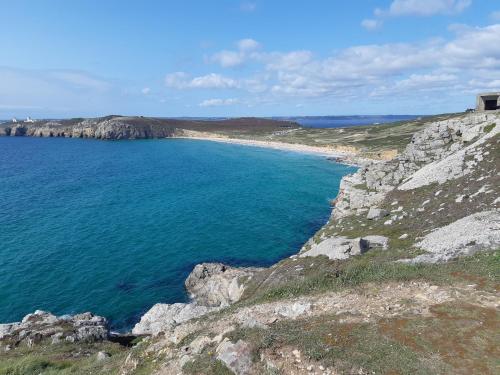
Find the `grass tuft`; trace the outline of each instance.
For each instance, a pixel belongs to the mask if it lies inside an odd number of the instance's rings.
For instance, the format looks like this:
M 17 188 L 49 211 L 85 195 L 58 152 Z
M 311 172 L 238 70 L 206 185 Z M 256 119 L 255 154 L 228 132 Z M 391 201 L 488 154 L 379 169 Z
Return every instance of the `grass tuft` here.
M 493 123 L 491 124 L 490 124 L 484 127 L 484 133 L 488 133 L 492 131 L 495 128 L 496 124 L 497 123 Z

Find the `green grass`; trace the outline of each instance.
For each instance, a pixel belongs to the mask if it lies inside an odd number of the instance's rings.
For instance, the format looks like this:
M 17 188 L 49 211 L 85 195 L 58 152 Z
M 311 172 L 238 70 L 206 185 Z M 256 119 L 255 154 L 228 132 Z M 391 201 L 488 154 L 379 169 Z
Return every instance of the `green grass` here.
M 50 361 L 35 355 L 28 355 L 16 360 L 8 360 L 1 364 L 0 365 L 0 374 L 5 375 L 25 375 L 51 374 L 60 373 L 64 370 L 72 367 L 71 363 L 64 361 Z
M 114 343 L 74 344 L 67 343 L 59 344 L 52 344 L 43 342 L 31 348 L 24 346 L 20 346 L 0 354 L 0 375 L 33 375 L 74 374 L 78 375 L 99 374 L 117 374 L 120 365 L 123 361 L 126 355 L 126 349 Z M 100 362 L 96 361 L 96 353 L 99 351 L 104 351 L 112 355 L 107 359 Z
M 336 316 L 324 316 L 293 321 L 283 321 L 275 323 L 267 329 L 255 329 L 241 328 L 229 333 L 228 338 L 233 342 L 244 340 L 252 345 L 253 357 L 257 363 L 262 352 L 273 353 L 278 348 L 299 349 L 304 360 L 328 367 L 334 367 L 340 373 L 350 374 L 362 369 L 367 373 L 384 374 L 479 374 L 493 374 L 500 358 L 500 351 L 497 346 L 499 335 L 497 328 L 500 321 L 498 312 L 493 309 L 475 306 L 462 303 L 448 303 L 431 307 L 430 316 L 412 316 L 389 318 L 370 323 L 344 323 Z
M 228 369 L 223 362 L 217 359 L 215 352 L 215 348 L 213 345 L 205 348 L 201 354 L 199 355 L 192 361 L 187 362 L 183 367 L 183 372 L 187 375 L 233 375 L 233 372 Z
M 495 128 L 496 124 L 497 123 L 493 123 L 491 124 L 490 124 L 484 127 L 484 133 L 488 133 L 492 131 Z
M 376 251 L 360 256 L 351 258 L 345 261 L 329 261 L 326 257 L 302 258 L 295 262 L 288 260 L 284 261 L 272 270 L 272 277 L 279 278 L 280 273 L 288 275 L 274 283 L 255 279 L 254 285 L 250 284 L 241 303 L 247 305 L 331 291 L 338 291 L 359 286 L 367 283 L 400 282 L 415 280 L 423 280 L 441 285 L 454 283 L 458 281 L 467 282 L 475 282 L 483 289 L 494 291 L 500 283 L 500 250 L 489 253 L 482 253 L 474 256 L 461 258 L 442 264 L 410 264 L 395 262 L 390 262 L 383 256 L 377 256 Z M 301 266 L 306 271 L 301 275 L 291 276 L 295 266 Z
M 232 342 L 241 339 L 253 344 L 253 358 L 258 360 L 262 351 L 272 352 L 274 348 L 296 348 L 300 350 L 303 360 L 335 369 L 344 374 L 358 373 L 357 370 L 361 368 L 379 374 L 387 374 L 394 370 L 398 374 L 416 375 L 433 374 L 434 367 L 424 363 L 411 349 L 391 339 L 379 334 L 376 324 L 353 324 L 339 323 L 336 316 L 323 316 L 323 317 L 297 321 L 285 321 L 274 324 L 271 328 L 266 330 L 252 329 L 239 329 L 228 335 Z

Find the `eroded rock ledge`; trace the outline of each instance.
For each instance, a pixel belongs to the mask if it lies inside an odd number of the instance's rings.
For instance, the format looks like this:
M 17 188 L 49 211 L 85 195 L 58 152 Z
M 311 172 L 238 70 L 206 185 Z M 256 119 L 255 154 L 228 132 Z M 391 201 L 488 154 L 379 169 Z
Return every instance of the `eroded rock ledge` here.
M 203 263 L 196 266 L 185 281 L 186 288 L 192 299 L 191 303 L 155 304 L 146 314 L 142 316 L 140 322 L 135 325 L 132 332 L 137 335 L 167 333 L 174 329 L 177 325 L 199 317 L 227 306 L 239 300 L 244 290 L 246 284 L 259 269 L 255 268 L 235 268 L 219 263 Z
M 69 342 L 90 342 L 101 341 L 107 339 L 110 333 L 107 320 L 104 317 L 96 316 L 89 312 L 80 314 L 72 315 L 56 316 L 48 312 L 38 310 L 33 313 L 27 315 L 19 322 L 4 324 L 0 324 L 0 341 L 6 345 L 6 350 L 14 346 L 24 343 L 31 347 L 45 339 L 49 339 L 52 343 Z

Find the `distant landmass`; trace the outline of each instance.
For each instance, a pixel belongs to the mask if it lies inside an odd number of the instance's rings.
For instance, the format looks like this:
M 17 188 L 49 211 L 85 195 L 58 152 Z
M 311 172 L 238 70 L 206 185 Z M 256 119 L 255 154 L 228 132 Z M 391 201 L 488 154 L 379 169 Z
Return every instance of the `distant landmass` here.
M 262 117 L 262 119 L 266 119 L 284 121 L 290 121 L 295 122 L 305 127 L 320 128 L 331 128 L 348 127 L 362 125 L 367 125 L 388 123 L 412 120 L 426 116 L 414 115 L 350 115 L 348 116 L 282 116 Z M 234 117 L 158 117 L 158 119 L 169 120 L 196 121 L 211 121 L 216 122 L 234 119 Z M 3 123 L 9 122 L 12 120 L 3 119 L 5 120 L 0 119 L 0 124 Z M 58 119 L 54 119 L 54 121 L 58 121 Z
M 378 124 L 406 121 L 424 117 L 419 115 L 352 115 L 350 116 L 301 116 L 279 117 L 272 117 L 272 119 L 293 121 L 305 127 L 320 128 L 333 128 Z

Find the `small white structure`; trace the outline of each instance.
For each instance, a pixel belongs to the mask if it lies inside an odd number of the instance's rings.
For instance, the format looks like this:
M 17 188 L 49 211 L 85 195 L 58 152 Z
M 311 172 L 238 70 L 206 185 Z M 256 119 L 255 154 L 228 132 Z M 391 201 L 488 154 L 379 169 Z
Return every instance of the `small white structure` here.
M 27 123 L 34 123 L 34 120 L 30 117 L 28 116 L 24 122 Z
M 17 123 L 18 122 L 16 118 L 12 118 L 12 123 Z

